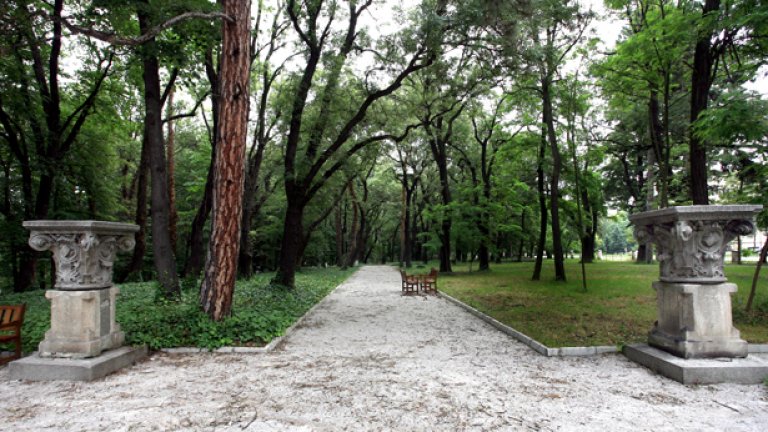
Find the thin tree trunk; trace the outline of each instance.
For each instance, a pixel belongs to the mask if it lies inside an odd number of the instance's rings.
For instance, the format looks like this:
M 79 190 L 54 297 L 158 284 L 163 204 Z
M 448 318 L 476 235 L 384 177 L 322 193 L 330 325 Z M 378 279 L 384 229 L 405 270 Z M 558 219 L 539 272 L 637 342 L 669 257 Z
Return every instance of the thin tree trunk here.
M 131 274 L 142 271 L 143 263 L 146 250 L 147 199 L 148 174 L 149 156 L 149 150 L 146 139 L 142 139 L 142 144 L 140 160 L 137 175 L 136 203 L 135 224 L 139 226 L 139 230 L 135 236 L 135 245 L 131 259 L 123 275 L 116 280 L 121 283 L 126 281 Z
M 350 195 L 350 201 L 352 205 L 352 224 L 349 233 L 347 254 L 345 258 L 345 267 L 353 267 L 356 256 L 358 245 L 357 241 L 358 239 L 358 232 L 360 229 L 360 210 L 352 180 L 348 184 L 348 188 Z
M 403 209 L 401 225 L 402 235 L 402 256 L 401 261 L 406 268 L 412 267 L 413 247 L 411 216 L 411 209 L 412 193 L 407 184 L 407 177 L 404 176 L 402 193 L 403 197 Z
M 204 239 L 205 225 L 212 206 L 213 184 L 213 177 L 215 161 L 215 156 L 212 156 L 208 171 L 203 197 L 191 225 L 191 229 L 188 244 L 189 255 L 184 268 L 183 274 L 186 276 L 197 276 L 201 273 L 204 263 L 205 254 Z
M 548 221 L 548 211 L 546 202 L 544 166 L 544 161 L 546 150 L 546 138 L 544 128 L 542 128 L 541 137 L 537 161 L 537 186 L 540 216 L 540 226 L 536 254 L 536 258 L 532 280 L 540 280 L 544 254 L 545 250 Z
M 750 312 L 752 307 L 753 301 L 756 293 L 756 289 L 759 276 L 762 267 L 768 257 L 768 236 L 764 243 L 760 253 L 759 259 L 754 272 L 751 288 L 747 303 L 745 308 L 746 312 Z
M 249 77 L 250 53 L 248 48 L 250 40 L 250 1 L 223 0 L 223 12 L 233 18 L 233 22 L 223 20 L 222 25 L 222 43 L 220 127 L 219 140 L 216 147 L 212 217 L 212 230 L 205 270 L 205 277 L 201 286 L 201 307 L 212 319 L 218 321 L 231 314 L 232 299 L 236 280 L 242 212 L 244 181 L 244 165 L 247 135 L 249 91 Z
M 559 218 L 559 180 L 562 167 L 562 162 L 555 132 L 554 125 L 554 121 L 549 79 L 544 79 L 542 85 L 543 111 L 543 121 L 546 127 L 546 133 L 552 155 L 552 174 L 550 178 L 550 209 L 552 221 L 553 247 L 555 270 L 555 280 L 562 281 L 566 280 L 561 228 Z
M 204 234 L 207 219 L 212 207 L 214 173 L 216 154 L 216 146 L 219 134 L 219 103 L 220 95 L 218 74 L 214 66 L 213 52 L 209 50 L 206 54 L 205 69 L 211 88 L 211 101 L 213 126 L 211 136 L 211 160 L 209 164 L 203 196 L 200 204 L 192 222 L 188 244 L 189 255 L 182 273 L 186 276 L 198 276 L 203 268 L 205 257 L 205 249 Z
M 173 101 L 174 97 L 174 85 L 169 90 L 167 102 L 167 117 L 170 119 L 166 122 L 168 129 L 166 143 L 166 152 L 168 179 L 168 197 L 170 213 L 169 214 L 169 233 L 172 249 L 176 254 L 177 238 L 177 233 L 178 215 L 176 205 L 175 178 L 175 132 L 174 121 L 170 120 L 174 113 Z
M 438 166 L 440 182 L 440 190 L 443 208 L 443 213 L 440 234 L 441 247 L 439 253 L 439 258 L 440 262 L 439 271 L 443 273 L 448 273 L 452 272 L 451 261 L 451 226 L 452 228 L 451 213 L 449 207 L 452 201 L 447 163 L 446 147 L 446 143 L 439 139 L 439 142 L 433 144 L 433 153 Z
M 588 191 L 585 187 L 581 192 L 583 206 L 586 213 L 590 216 L 590 220 L 585 232 L 582 237 L 581 242 L 582 246 L 581 251 L 581 258 L 584 263 L 592 263 L 594 260 L 595 252 L 594 254 L 596 236 L 598 225 L 598 213 L 593 209 L 589 199 L 589 195 Z
M 517 252 L 517 262 L 522 262 L 523 255 L 524 251 L 525 236 L 526 230 L 526 219 L 527 207 L 523 207 L 521 214 L 521 232 L 520 239 Z
M 336 204 L 334 214 L 335 239 L 336 255 L 336 264 L 339 268 L 343 267 L 343 259 L 344 253 L 343 246 L 343 222 L 341 206 L 341 199 L 340 202 Z

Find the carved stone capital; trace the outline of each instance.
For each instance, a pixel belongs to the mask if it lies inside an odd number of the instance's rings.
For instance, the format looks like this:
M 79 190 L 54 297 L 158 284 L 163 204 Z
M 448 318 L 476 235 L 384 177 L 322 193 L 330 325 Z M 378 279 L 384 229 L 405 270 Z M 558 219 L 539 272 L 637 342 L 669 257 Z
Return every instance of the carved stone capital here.
M 23 225 L 31 231 L 29 242 L 30 247 L 38 251 L 51 251 L 56 265 L 56 281 L 55 288 L 61 290 L 86 290 L 107 288 L 112 286 L 112 271 L 118 250 L 125 252 L 132 250 L 135 245 L 134 233 L 139 230 L 137 225 L 95 221 L 26 221 Z
M 753 217 L 763 208 L 757 205 L 735 205 L 731 206 L 698 206 L 674 207 L 631 215 L 630 219 L 635 226 L 635 235 L 639 243 L 654 243 L 658 250 L 657 258 L 660 263 L 660 280 L 664 282 L 691 283 L 721 283 L 727 281 L 723 269 L 723 259 L 729 242 L 739 235 L 747 235 L 754 231 Z

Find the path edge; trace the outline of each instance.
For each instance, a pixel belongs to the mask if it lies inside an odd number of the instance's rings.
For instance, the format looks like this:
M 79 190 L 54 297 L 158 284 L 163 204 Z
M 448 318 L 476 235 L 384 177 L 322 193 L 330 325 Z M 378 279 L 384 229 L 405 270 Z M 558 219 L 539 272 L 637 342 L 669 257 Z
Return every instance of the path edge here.
M 552 348 L 545 345 L 517 330 L 495 319 L 459 300 L 443 292 L 438 292 L 438 296 L 462 308 L 471 314 L 484 321 L 498 330 L 512 337 L 542 355 L 549 357 L 582 357 L 599 355 L 613 353 L 622 353 L 622 347 L 616 346 L 565 347 L 560 347 Z M 768 354 L 768 344 L 753 344 L 749 343 L 748 348 L 748 354 Z
M 616 346 L 565 347 L 548 347 L 523 333 L 501 322 L 457 299 L 443 292 L 438 292 L 438 296 L 461 308 L 495 328 L 500 331 L 508 335 L 532 349 L 538 353 L 547 357 L 579 357 L 592 356 L 613 353 L 621 353 L 620 347 Z
M 157 351 L 169 354 L 188 354 L 207 353 L 230 354 L 265 354 L 273 351 L 303 323 L 306 319 L 309 316 L 333 294 L 359 272 L 362 266 L 360 266 L 343 281 L 326 294 L 324 297 L 309 309 L 290 326 L 284 331 L 282 335 L 273 339 L 266 345 L 262 347 L 251 347 L 229 346 L 221 347 L 214 350 L 209 350 L 205 348 L 193 347 L 184 347 L 162 348 L 158 349 Z

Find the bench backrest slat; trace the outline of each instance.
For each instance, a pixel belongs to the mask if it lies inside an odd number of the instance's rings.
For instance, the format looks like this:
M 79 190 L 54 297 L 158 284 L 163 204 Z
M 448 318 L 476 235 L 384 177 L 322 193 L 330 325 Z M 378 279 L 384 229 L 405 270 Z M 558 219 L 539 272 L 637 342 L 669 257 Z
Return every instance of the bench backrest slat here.
M 24 313 L 25 305 L 0 305 L 0 324 L 7 324 L 22 321 Z

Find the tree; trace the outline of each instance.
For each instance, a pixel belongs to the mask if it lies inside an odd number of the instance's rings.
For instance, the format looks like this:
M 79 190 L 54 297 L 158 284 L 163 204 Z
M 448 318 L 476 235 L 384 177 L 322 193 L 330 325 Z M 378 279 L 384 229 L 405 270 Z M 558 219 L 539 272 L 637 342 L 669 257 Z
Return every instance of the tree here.
M 293 287 L 296 268 L 300 260 L 304 235 L 304 214 L 306 207 L 328 180 L 343 167 L 347 159 L 368 145 L 394 138 L 393 134 L 377 133 L 376 129 L 364 130 L 366 116 L 375 103 L 395 92 L 409 75 L 431 64 L 430 46 L 424 40 L 439 44 L 439 29 L 427 29 L 434 41 L 427 36 L 409 43 L 409 47 L 415 47 L 406 63 L 385 86 L 365 81 L 362 96 L 356 100 L 346 95 L 350 109 L 344 110 L 344 118 L 331 120 L 331 113 L 339 111 L 338 100 L 343 68 L 359 39 L 358 22 L 361 14 L 371 6 L 372 0 L 349 2 L 346 29 L 336 38 L 332 36 L 333 22 L 338 11 L 335 3 L 326 5 L 323 1 L 299 4 L 294 0 L 288 0 L 286 7 L 292 27 L 303 45 L 306 63 L 297 81 L 291 104 L 285 148 L 284 171 L 284 183 L 286 206 L 278 270 L 273 282 L 286 287 Z M 313 85 L 317 85 L 320 62 L 323 57 L 327 60 L 323 86 L 316 93 L 312 113 L 305 113 Z M 378 53 L 388 64 L 395 64 L 394 55 L 403 58 L 403 54 L 394 43 L 385 47 L 387 51 Z M 440 0 L 436 8 L 439 14 L 445 13 L 445 3 Z M 334 38 L 342 43 L 334 49 L 328 46 Z M 323 25 L 320 20 L 327 17 Z
M 223 0 L 223 12 L 232 19 L 222 22 L 221 105 L 219 124 L 220 130 L 216 147 L 212 216 L 212 230 L 204 277 L 201 287 L 201 304 L 204 311 L 213 319 L 218 321 L 231 313 L 232 299 L 237 272 L 238 251 L 240 244 L 240 226 L 245 172 L 243 162 L 245 155 L 247 132 L 250 67 L 250 1 Z
M 259 77 L 260 84 L 256 97 L 256 126 L 253 132 L 253 143 L 248 152 L 246 166 L 246 172 L 243 201 L 243 213 L 241 225 L 240 246 L 238 269 L 240 275 L 247 277 L 253 274 L 253 254 L 249 236 L 253 220 L 260 207 L 258 190 L 262 164 L 267 146 L 275 137 L 275 128 L 281 117 L 281 111 L 279 106 L 270 108 L 270 102 L 274 105 L 279 104 L 269 100 L 275 81 L 283 71 L 285 62 L 277 66 L 271 65 L 272 58 L 282 45 L 281 36 L 286 30 L 289 24 L 288 20 L 282 20 L 279 10 L 274 13 L 269 32 L 268 40 L 262 43 L 258 37 L 262 32 L 262 20 L 265 8 L 263 2 L 259 2 L 254 34 L 251 41 L 252 63 L 256 62 L 255 67 Z
M 581 11 L 578 4 L 564 3 L 546 0 L 542 2 L 539 17 L 529 29 L 534 46 L 530 53 L 535 65 L 538 81 L 537 91 L 541 97 L 542 109 L 542 140 L 547 142 L 551 155 L 552 165 L 549 186 L 549 203 L 551 219 L 553 249 L 555 265 L 555 279 L 565 281 L 564 253 L 562 244 L 559 207 L 560 193 L 560 176 L 563 165 L 555 125 L 556 116 L 553 105 L 555 79 L 566 57 L 581 40 L 591 18 L 591 13 Z
M 87 120 L 93 112 L 101 89 L 112 70 L 114 54 L 107 50 L 91 50 L 98 62 L 90 65 L 96 70 L 89 78 L 90 87 L 81 92 L 69 94 L 61 82 L 61 60 L 64 41 L 62 19 L 64 0 L 55 0 L 52 5 L 10 3 L 1 16 L 4 29 L 9 29 L 7 50 L 13 55 L 4 58 L 3 64 L 8 66 L 0 96 L 0 124 L 3 128 L 0 136 L 10 149 L 10 155 L 20 171 L 21 191 L 23 206 L 20 212 L 12 211 L 10 205 L 5 206 L 4 216 L 19 225 L 22 219 L 48 219 L 60 167 L 76 144 Z M 11 246 L 13 263 L 13 285 L 15 290 L 26 290 L 32 285 L 36 271 L 37 255 L 28 248 L 24 243 Z M 50 13 L 50 21 L 42 18 Z
M 394 175 L 400 184 L 402 196 L 400 226 L 401 245 L 400 254 L 400 265 L 408 268 L 412 267 L 413 252 L 415 241 L 416 226 L 414 214 L 415 199 L 426 165 L 425 156 L 421 150 L 423 143 L 418 139 L 409 139 L 395 144 L 395 150 L 397 157 L 393 158 L 396 165 Z
M 161 92 L 159 59 L 156 54 L 156 41 L 152 38 L 142 46 L 142 74 L 144 86 L 144 104 L 145 108 L 144 125 L 144 143 L 148 147 L 149 167 L 151 174 L 152 237 L 153 255 L 158 279 L 166 296 L 172 298 L 180 294 L 174 250 L 169 229 L 171 219 L 169 197 L 169 184 L 162 126 L 162 107 L 169 92 Z M 148 2 L 137 5 L 139 28 L 142 34 L 147 34 L 156 23 L 147 8 Z

